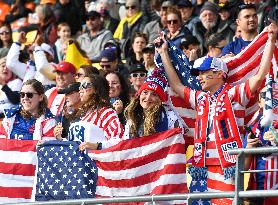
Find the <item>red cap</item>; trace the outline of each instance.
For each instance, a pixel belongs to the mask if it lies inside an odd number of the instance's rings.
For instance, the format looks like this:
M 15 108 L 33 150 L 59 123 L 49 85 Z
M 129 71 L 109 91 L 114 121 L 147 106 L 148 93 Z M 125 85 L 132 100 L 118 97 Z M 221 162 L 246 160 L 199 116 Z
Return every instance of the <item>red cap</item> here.
M 68 62 L 63 61 L 61 62 L 56 66 L 55 70 L 56 72 L 58 71 L 64 73 L 71 73 L 75 74 L 76 73 L 76 69 L 74 65 Z

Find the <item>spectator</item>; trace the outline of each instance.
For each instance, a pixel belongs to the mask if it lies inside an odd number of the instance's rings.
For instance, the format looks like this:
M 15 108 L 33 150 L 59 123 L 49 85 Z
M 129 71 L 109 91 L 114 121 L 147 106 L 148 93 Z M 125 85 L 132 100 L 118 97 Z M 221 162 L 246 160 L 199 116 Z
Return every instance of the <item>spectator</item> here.
M 208 50 L 205 47 L 205 42 L 206 40 L 211 34 L 219 32 L 223 33 L 228 41 L 232 40 L 232 39 L 234 35 L 234 31 L 229 28 L 222 30 L 223 29 L 218 27 L 219 19 L 218 12 L 218 8 L 216 4 L 210 2 L 206 2 L 203 6 L 200 12 L 200 20 L 201 22 L 194 24 L 193 29 L 193 35 L 197 37 L 198 41 L 201 43 L 202 47 L 202 53 L 204 53 Z
M 195 36 L 191 36 L 181 42 L 180 48 L 182 49 L 184 53 L 187 57 L 190 63 L 193 65 L 194 61 L 199 58 L 201 57 L 201 51 L 200 44 L 198 40 Z
M 67 87 L 58 91 L 58 94 L 64 94 L 65 96 L 65 103 L 62 114 L 61 114 L 59 122 L 55 127 L 54 131 L 54 135 L 56 139 L 60 140 L 63 138 L 67 138 L 68 133 L 70 124 L 73 121 L 76 114 L 78 110 L 80 103 L 80 98 L 79 91 L 80 83 L 75 83 L 69 84 Z
M 54 85 L 55 74 L 53 73 L 54 69 L 54 64 L 50 63 L 54 56 L 54 52 L 52 48 L 47 44 L 43 43 L 41 45 L 41 37 L 42 36 L 38 35 L 36 40 L 34 46 L 29 49 L 30 53 L 30 58 L 27 63 L 23 63 L 19 61 L 20 49 L 21 45 L 27 41 L 25 32 L 20 32 L 18 37 L 17 42 L 13 43 L 8 53 L 7 58 L 7 67 L 14 73 L 24 81 L 27 79 L 31 79 L 35 78 L 41 82 L 44 86 L 48 88 Z M 38 63 L 35 65 L 35 61 Z
M 11 28 L 9 24 L 4 24 L 0 26 L 0 53 L 2 48 L 10 48 L 13 42 L 12 36 L 12 32 Z
M 144 65 L 142 64 L 136 64 L 131 66 L 129 70 L 130 74 L 130 78 L 129 79 L 131 83 L 132 89 L 131 94 L 132 96 L 135 95 L 140 88 L 144 82 L 144 81 L 147 76 L 147 70 L 146 70 Z
M 52 46 L 54 45 L 58 37 L 57 34 L 56 20 L 52 9 L 50 5 L 48 4 L 44 4 L 42 5 L 37 5 L 35 12 L 37 16 L 39 24 L 40 32 L 41 32 L 43 36 L 44 42 Z
M 119 21 L 111 16 L 109 10 L 113 9 L 115 6 L 114 2 L 110 0 L 98 0 L 96 3 L 96 11 L 100 13 L 101 14 L 101 18 L 103 22 L 104 28 L 109 30 L 113 33 L 114 33 L 119 23 Z
M 120 73 L 114 72 L 109 72 L 105 74 L 105 77 L 108 82 L 109 86 L 109 93 L 110 103 L 113 107 L 118 115 L 119 118 L 121 123 L 124 125 L 125 125 L 125 119 L 124 114 L 123 112 L 125 107 L 128 105 L 129 101 L 129 96 L 130 92 L 129 91 L 129 87 L 124 77 L 119 74 Z
M 125 3 L 126 9 L 126 17 L 121 20 L 114 34 L 114 38 L 120 40 L 121 44 L 121 47 L 125 58 L 128 54 L 128 52 L 130 44 L 130 37 L 134 36 L 136 32 L 143 32 L 145 26 L 148 20 L 146 16 L 145 17 L 141 11 L 140 12 L 140 7 L 139 0 L 126 0 L 126 5 Z
M 253 39 L 257 36 L 258 32 L 257 33 L 258 25 L 258 18 L 256 13 L 256 9 L 255 5 L 251 4 L 243 4 L 239 6 L 239 9 L 236 21 L 238 27 L 240 28 L 241 32 L 240 37 L 229 43 L 223 48 L 222 54 L 223 56 L 229 54 L 236 55 L 248 45 L 250 44 Z
M 186 39 L 189 36 L 191 36 L 191 32 L 189 31 L 187 27 L 182 27 L 182 19 L 180 11 L 176 9 L 173 7 L 169 7 L 167 10 L 167 28 L 165 31 L 167 35 L 167 38 L 171 40 L 177 47 L 179 47 L 182 39 Z
M 156 66 L 155 65 L 154 59 L 155 53 L 155 49 L 154 44 L 151 43 L 146 46 L 146 47 L 142 49 L 143 57 L 143 63 L 145 68 L 143 69 L 146 69 L 148 73 L 148 77 L 149 76 Z
M 113 38 L 112 33 L 108 30 L 103 28 L 102 22 L 101 20 L 101 16 L 98 12 L 94 11 L 90 11 L 86 16 L 86 23 L 87 31 L 78 37 L 77 40 L 82 50 L 84 50 L 91 61 L 96 62 L 99 60 L 99 53 L 104 49 L 104 45 L 110 40 Z
M 53 9 L 55 15 L 56 21 L 58 24 L 64 22 L 66 22 L 70 27 L 73 36 L 77 34 L 77 32 L 81 32 L 82 28 L 81 29 L 82 23 L 82 18 L 80 10 L 82 10 L 81 9 L 77 0 L 58 0 Z
M 123 64 L 120 64 L 117 54 L 117 48 L 115 47 L 108 48 L 110 47 L 106 48 L 101 52 L 100 58 L 100 62 L 99 64 L 102 69 L 103 72 L 104 70 L 104 73 L 113 72 L 119 72 L 123 77 L 127 79 L 129 71 L 128 70 Z
M 100 73 L 100 71 L 95 67 L 88 65 L 82 65 L 78 70 L 75 75 L 75 78 L 76 82 L 81 82 L 85 76 L 89 76 L 95 74 L 95 75 L 99 75 Z
M 0 58 L 0 88 L 1 86 L 0 95 L 0 118 L 4 118 L 4 110 L 6 109 L 10 109 L 14 104 L 18 104 L 20 101 L 19 92 L 21 88 L 22 84 L 22 80 L 21 80 L 7 68 L 6 63 L 6 56 L 8 52 L 8 49 L 6 49 L 5 54 L 3 49 Z
M 61 113 L 65 102 L 65 98 L 64 94 L 59 94 L 58 91 L 62 89 L 67 87 L 70 84 L 75 82 L 74 75 L 75 77 L 76 70 L 75 66 L 72 64 L 68 62 L 62 61 L 56 67 L 54 71 L 55 73 L 56 71 L 56 87 L 54 87 L 46 91 L 46 95 L 48 99 L 48 107 L 54 115 L 59 116 Z
M 165 103 L 167 99 L 166 89 L 167 89 L 166 79 L 161 76 L 160 71 L 156 70 L 153 76 L 149 76 L 138 91 L 136 96 L 132 99 L 125 111 L 126 118 L 127 122 L 125 129 L 124 139 L 128 139 L 138 137 L 150 135 L 170 129 L 179 127 L 182 128 L 182 124 L 179 119 L 173 111 L 168 107 L 161 103 Z
M 217 33 L 213 34 L 208 38 L 206 42 L 206 46 L 208 50 L 207 56 L 214 57 L 220 57 L 221 55 L 222 50 L 225 46 L 227 43 L 226 39 L 224 35 L 220 33 Z
M 63 50 L 63 45 L 66 41 L 67 40 L 71 37 L 71 31 L 70 26 L 66 23 L 60 23 L 57 28 L 57 33 L 58 37 L 59 37 L 55 43 L 54 47 L 55 55 L 55 62 L 58 63 L 64 59 L 65 54 Z
M 275 45 L 278 29 L 277 25 L 271 24 L 268 28 L 268 41 L 261 61 L 259 70 L 256 75 L 252 76 L 248 81 L 233 87 L 226 83 L 226 77 L 228 70 L 225 63 L 220 59 L 212 57 L 205 57 L 195 63 L 195 68 L 191 70 L 191 74 L 198 76 L 202 89 L 210 92 L 195 91 L 183 85 L 173 67 L 168 52 L 168 46 L 166 40 L 161 38 L 156 40 L 155 43 L 163 41 L 163 44 L 157 50 L 160 54 L 168 77 L 168 81 L 171 87 L 179 96 L 183 98 L 186 105 L 196 109 L 197 113 L 194 142 L 194 156 L 193 165 L 190 169 L 191 176 L 197 181 L 198 177 L 207 175 L 207 185 L 208 191 L 234 191 L 234 186 L 233 173 L 224 171 L 228 169 L 230 170 L 235 169 L 235 164 L 236 160 L 227 163 L 224 156 L 224 150 L 218 148 L 225 143 L 231 143 L 235 144 L 234 148 L 242 146 L 241 137 L 243 137 L 244 113 L 237 110 L 245 110 L 245 106 L 249 101 L 257 92 L 269 71 Z M 211 199 L 212 204 L 226 203 L 231 204 L 231 199 Z M 225 119 L 229 119 L 229 131 L 222 134 L 223 125 Z M 219 177 L 215 179 L 215 173 L 219 173 Z M 223 105 L 220 110 L 217 105 Z M 229 135 L 233 135 L 233 141 Z M 203 143 L 207 144 L 203 148 Z M 230 141 L 223 141 L 225 139 Z
M 177 3 L 177 7 L 178 9 L 181 13 L 182 18 L 182 22 L 183 26 L 186 26 L 190 31 L 191 33 L 193 30 L 193 25 L 198 22 L 199 22 L 199 18 L 198 17 L 194 15 L 193 10 L 194 12 L 194 8 L 191 2 L 192 1 L 186 0 L 179 0 Z
M 143 31 L 143 33 L 147 34 L 148 38 L 148 42 L 152 42 L 158 37 L 160 32 L 164 29 L 166 28 L 167 24 L 167 11 L 168 7 L 172 6 L 174 4 L 170 1 L 163 1 L 163 2 L 160 8 L 159 13 L 160 18 L 156 20 L 150 21 L 152 22 L 147 23 Z
M 18 106 L 13 107 L 5 112 L 5 117 L 2 122 L 1 135 L 5 135 L 8 139 L 33 140 L 51 140 L 55 139 L 54 137 L 53 130 L 56 124 L 54 117 L 47 107 L 47 99 L 44 93 L 44 87 L 38 80 L 33 79 L 25 82 L 20 92 L 21 104 Z
M 147 45 L 148 41 L 147 43 L 148 38 L 147 38 L 146 34 L 142 33 L 135 33 L 133 37 L 132 36 L 131 44 L 132 48 L 129 53 L 128 57 L 126 59 L 126 63 L 128 66 L 133 64 L 142 63 L 143 61 L 143 51 L 142 53 L 143 48 Z
M 72 141 L 81 141 L 80 150 L 82 151 L 86 149 L 104 149 L 118 143 L 121 139 L 123 135 L 123 128 L 115 111 L 110 108 L 109 97 L 109 86 L 106 80 L 102 77 L 98 75 L 91 75 L 93 76 L 86 77 L 81 81 L 80 92 L 79 90 L 82 106 L 81 104 L 82 109 L 77 112 L 76 119 L 70 126 L 68 135 L 68 139 Z

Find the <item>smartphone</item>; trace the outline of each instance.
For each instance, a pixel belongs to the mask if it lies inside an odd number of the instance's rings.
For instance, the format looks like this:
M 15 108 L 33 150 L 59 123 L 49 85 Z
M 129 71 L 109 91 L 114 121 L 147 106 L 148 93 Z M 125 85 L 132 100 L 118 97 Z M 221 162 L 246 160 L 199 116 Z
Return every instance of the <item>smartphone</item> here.
M 256 137 L 256 136 L 252 130 L 249 126 L 244 126 L 245 130 L 249 133 L 251 133 L 251 134 L 250 138 L 253 139 L 257 138 Z

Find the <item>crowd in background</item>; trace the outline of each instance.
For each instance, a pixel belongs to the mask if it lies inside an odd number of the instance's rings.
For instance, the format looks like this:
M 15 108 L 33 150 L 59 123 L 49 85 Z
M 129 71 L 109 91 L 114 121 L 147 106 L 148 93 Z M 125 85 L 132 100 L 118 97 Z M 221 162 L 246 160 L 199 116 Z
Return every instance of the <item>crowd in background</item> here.
M 89 149 L 104 149 L 116 144 L 121 140 L 147 135 L 179 127 L 185 132 L 185 128 L 179 116 L 167 105 L 167 80 L 165 74 L 156 67 L 154 59 L 156 50 L 154 41 L 161 37 L 172 42 L 184 52 L 192 66 L 200 57 L 224 58 L 236 55 L 247 46 L 271 23 L 278 22 L 278 0 L 217 0 L 213 1 L 197 0 L 42 0 L 2 0 L 0 5 L 0 116 L 2 120 L 0 134 L 11 139 L 36 140 L 64 139 L 81 141 L 80 150 Z M 73 43 L 87 63 L 77 67 L 74 63 L 67 60 L 68 48 Z M 249 139 L 245 146 L 249 147 L 256 146 L 259 141 Z M 273 145 L 278 141 L 265 130 Z M 259 101 L 266 97 L 262 90 Z M 257 189 L 264 189 L 260 185 Z

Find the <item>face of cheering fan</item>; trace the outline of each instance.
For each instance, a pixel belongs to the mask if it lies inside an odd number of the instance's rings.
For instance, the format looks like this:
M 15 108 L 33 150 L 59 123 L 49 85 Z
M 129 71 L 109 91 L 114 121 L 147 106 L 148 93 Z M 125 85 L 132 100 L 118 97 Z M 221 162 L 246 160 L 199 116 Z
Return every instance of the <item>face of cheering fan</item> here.
M 23 107 L 24 110 L 29 112 L 33 115 L 36 115 L 38 112 L 39 103 L 42 101 L 43 101 L 43 95 L 39 95 L 36 91 L 32 86 L 33 85 L 23 85 L 22 90 L 21 88 L 20 95 L 21 103 Z
M 81 81 L 81 82 L 80 86 L 79 91 L 81 102 L 87 102 L 89 101 L 91 96 L 94 92 L 94 88 L 91 81 L 90 82 L 90 78 L 86 77 Z
M 218 71 L 208 70 L 206 71 L 199 71 L 198 79 L 199 79 L 202 89 L 202 90 L 211 92 L 213 93 L 217 91 L 223 84 L 223 73 L 222 71 Z
M 157 94 L 157 93 L 151 90 L 146 89 L 142 91 L 139 98 L 140 104 L 142 106 L 143 110 L 145 110 L 151 108 L 156 105 L 161 104 L 161 102 L 160 98 Z

